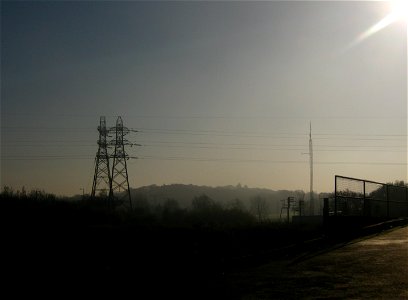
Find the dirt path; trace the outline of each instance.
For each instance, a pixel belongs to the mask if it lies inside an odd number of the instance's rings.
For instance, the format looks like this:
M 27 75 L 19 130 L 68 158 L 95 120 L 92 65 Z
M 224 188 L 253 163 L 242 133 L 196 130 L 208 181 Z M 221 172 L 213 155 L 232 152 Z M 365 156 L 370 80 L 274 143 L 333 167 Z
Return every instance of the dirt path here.
M 275 261 L 253 269 L 233 274 L 228 274 L 225 279 L 225 294 L 226 298 L 243 299 L 408 299 L 408 226 L 381 233 L 372 237 L 354 241 L 344 246 L 310 258 L 296 262 L 287 260 Z

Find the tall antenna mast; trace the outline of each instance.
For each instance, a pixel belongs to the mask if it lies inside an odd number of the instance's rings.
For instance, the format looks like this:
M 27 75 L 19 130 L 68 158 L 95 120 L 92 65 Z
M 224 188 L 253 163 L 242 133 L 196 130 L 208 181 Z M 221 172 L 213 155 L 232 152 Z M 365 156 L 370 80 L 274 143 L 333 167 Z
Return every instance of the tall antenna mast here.
M 312 135 L 312 131 L 311 122 L 310 120 L 310 124 L 309 143 L 309 149 L 310 167 L 310 215 L 314 215 L 314 208 L 313 189 L 313 152 Z

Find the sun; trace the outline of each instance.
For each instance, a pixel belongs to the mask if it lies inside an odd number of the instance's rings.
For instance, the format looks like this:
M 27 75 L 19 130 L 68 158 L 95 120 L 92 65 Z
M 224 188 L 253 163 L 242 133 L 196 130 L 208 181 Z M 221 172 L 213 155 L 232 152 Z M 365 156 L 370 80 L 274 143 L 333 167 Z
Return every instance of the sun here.
M 407 22 L 408 22 L 408 1 L 406 0 L 399 0 L 397 1 L 391 1 L 391 11 L 390 16 L 391 14 L 395 21 L 401 20 Z
M 354 47 L 381 30 L 396 22 L 402 22 L 408 25 L 408 0 L 397 0 L 395 1 L 388 1 L 389 5 L 389 10 L 385 17 L 380 20 L 375 24 L 365 31 L 360 34 L 351 44 L 346 47 L 343 51 L 346 51 Z
M 389 1 L 390 4 L 389 9 L 389 13 L 382 19 L 377 23 L 375 24 L 364 33 L 363 34 L 364 38 L 365 38 L 398 21 L 408 22 L 408 0 L 395 0 L 393 1 Z

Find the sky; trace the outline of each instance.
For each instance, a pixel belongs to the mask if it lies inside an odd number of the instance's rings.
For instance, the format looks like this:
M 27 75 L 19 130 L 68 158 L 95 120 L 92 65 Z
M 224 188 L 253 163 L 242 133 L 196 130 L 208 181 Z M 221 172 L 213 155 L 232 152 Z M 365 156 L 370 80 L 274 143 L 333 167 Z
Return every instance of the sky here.
M 71 1 L 11 2 L 1 1 L 1 186 L 36 188 L 60 195 L 91 193 L 100 116 L 106 116 L 108 126 L 114 126 L 118 116 L 122 117 L 125 127 L 139 131 L 128 134 L 127 139 L 142 146 L 127 147 L 128 155 L 139 158 L 127 161 L 130 187 L 178 183 L 215 186 L 238 185 L 275 189 L 309 190 L 309 126 L 312 126 L 314 169 L 314 190 L 318 192 L 334 191 L 334 175 L 341 175 L 383 182 L 407 179 L 407 23 L 400 19 L 370 35 L 365 33 L 390 12 L 390 2 L 358 1 L 247 1 L 201 2 Z

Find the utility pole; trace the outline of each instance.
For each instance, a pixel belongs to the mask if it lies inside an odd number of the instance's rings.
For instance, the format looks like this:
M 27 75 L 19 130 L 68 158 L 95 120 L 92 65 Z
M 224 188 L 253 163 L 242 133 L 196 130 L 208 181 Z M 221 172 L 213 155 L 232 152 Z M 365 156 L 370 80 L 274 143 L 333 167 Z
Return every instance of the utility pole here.
M 280 216 L 280 219 L 282 219 L 282 211 L 285 210 L 286 210 L 286 217 L 287 223 L 290 223 L 290 216 L 291 204 L 296 202 L 294 197 L 289 197 L 285 200 L 280 200 L 283 202 L 282 204 Z M 293 211 L 293 208 L 292 209 Z
M 298 206 L 299 216 L 301 217 L 302 216 L 302 212 L 303 206 L 304 201 L 300 199 L 299 202 Z
M 292 197 L 288 197 L 287 200 L 287 223 L 291 222 L 290 221 L 290 206 L 293 198 Z

